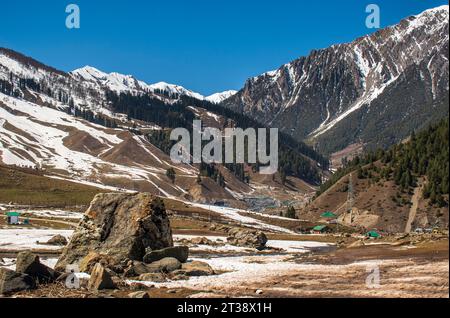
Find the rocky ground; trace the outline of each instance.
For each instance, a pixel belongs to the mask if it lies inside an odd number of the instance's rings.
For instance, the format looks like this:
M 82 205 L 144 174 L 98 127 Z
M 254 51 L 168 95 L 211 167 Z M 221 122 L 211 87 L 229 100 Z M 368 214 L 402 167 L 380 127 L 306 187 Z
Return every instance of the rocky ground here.
M 0 226 L 0 285 L 5 297 L 71 297 L 80 298 L 103 297 L 161 298 L 210 297 L 448 297 L 449 274 L 448 257 L 448 232 L 388 236 L 378 240 L 369 240 L 356 235 L 297 235 L 289 229 L 280 232 L 272 225 L 263 226 L 261 217 L 250 223 L 252 213 L 240 218 L 239 213 L 230 209 L 226 213 L 217 208 L 214 222 L 186 218 L 187 213 L 181 218 L 166 212 L 163 204 L 151 195 L 98 196 L 83 216 L 60 211 L 35 213 L 35 217 L 46 219 L 50 226 L 34 225 L 30 228 Z M 75 289 L 68 289 L 67 282 L 69 275 L 81 284 Z M 57 221 L 68 221 L 65 228 L 51 229 L 52 220 Z M 73 275 L 66 269 L 72 264 L 79 266 Z M 81 218 L 81 223 L 76 227 L 71 224 Z M 25 250 L 33 250 L 29 252 L 16 253 Z

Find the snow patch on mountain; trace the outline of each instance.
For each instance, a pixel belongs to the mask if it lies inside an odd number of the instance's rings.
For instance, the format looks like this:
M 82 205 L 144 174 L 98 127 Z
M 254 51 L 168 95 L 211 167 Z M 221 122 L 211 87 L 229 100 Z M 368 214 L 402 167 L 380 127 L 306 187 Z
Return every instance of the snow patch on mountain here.
M 187 89 L 181 86 L 164 82 L 160 82 L 152 84 L 148 84 L 143 81 L 138 80 L 131 75 L 125 75 L 115 72 L 109 73 L 109 74 L 99 70 L 91 66 L 85 66 L 85 67 L 72 71 L 71 74 L 79 77 L 85 80 L 97 83 L 119 93 L 122 92 L 136 92 L 147 93 L 149 92 L 158 94 L 159 93 L 167 93 L 171 96 L 180 96 L 182 95 L 192 97 L 200 100 L 204 100 L 204 96 L 200 94 Z
M 42 69 L 36 68 L 27 67 L 27 66 L 4 53 L 0 50 L 0 79 L 8 80 L 9 73 L 11 72 L 20 76 L 24 78 L 30 78 L 41 79 L 46 75 L 46 71 Z
M 226 99 L 236 94 L 238 92 L 235 90 L 229 90 L 222 92 L 213 94 L 209 96 L 205 97 L 205 100 L 210 102 L 213 103 L 218 104 L 225 100 Z
M 146 84 L 138 81 L 131 75 L 124 75 L 119 73 L 113 72 L 108 74 L 93 67 L 89 66 L 84 67 L 73 71 L 70 74 L 78 76 L 83 79 L 87 81 L 95 82 L 101 85 L 108 87 L 110 90 L 118 92 L 124 92 L 128 91 L 141 90 L 145 88 Z
M 171 93 L 169 94 L 174 94 L 183 95 L 195 98 L 200 100 L 204 100 L 204 96 L 200 94 L 187 89 L 181 86 L 164 82 L 157 82 L 159 83 L 152 84 L 147 86 L 147 88 L 153 92 L 157 90 L 165 91 Z

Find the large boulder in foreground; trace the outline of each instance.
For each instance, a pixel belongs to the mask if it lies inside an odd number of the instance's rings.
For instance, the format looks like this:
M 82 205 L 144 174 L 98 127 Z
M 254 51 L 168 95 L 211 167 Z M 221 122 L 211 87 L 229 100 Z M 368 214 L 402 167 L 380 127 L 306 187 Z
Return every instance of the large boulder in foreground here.
M 26 274 L 18 273 L 12 270 L 4 268 L 0 268 L 0 295 L 6 295 L 17 292 L 25 290 L 30 290 L 36 288 L 36 283 L 34 278 Z
M 142 260 L 147 250 L 157 250 L 173 246 L 172 234 L 168 217 L 162 200 L 147 193 L 131 194 L 115 193 L 96 195 L 74 233 L 69 243 L 64 249 L 56 265 L 55 269 L 63 271 L 67 265 L 77 264 L 92 251 L 112 258 L 117 265 L 127 260 Z

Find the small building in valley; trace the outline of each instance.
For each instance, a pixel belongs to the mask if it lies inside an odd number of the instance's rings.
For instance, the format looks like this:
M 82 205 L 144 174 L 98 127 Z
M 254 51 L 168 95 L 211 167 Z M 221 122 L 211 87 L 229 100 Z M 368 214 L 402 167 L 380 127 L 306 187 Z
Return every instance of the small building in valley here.
M 328 212 L 325 212 L 321 214 L 321 218 L 329 219 L 333 219 L 337 218 L 337 215 L 334 213 L 330 211 L 326 211 Z
M 19 224 L 19 221 L 20 213 L 16 212 L 8 212 L 7 215 L 7 223 L 11 225 L 15 225 Z
M 312 234 L 322 234 L 328 232 L 329 232 L 329 227 L 326 225 L 318 225 L 314 227 L 311 231 Z
M 378 232 L 374 230 L 367 232 L 366 235 L 368 238 L 376 239 L 381 237 L 381 234 Z

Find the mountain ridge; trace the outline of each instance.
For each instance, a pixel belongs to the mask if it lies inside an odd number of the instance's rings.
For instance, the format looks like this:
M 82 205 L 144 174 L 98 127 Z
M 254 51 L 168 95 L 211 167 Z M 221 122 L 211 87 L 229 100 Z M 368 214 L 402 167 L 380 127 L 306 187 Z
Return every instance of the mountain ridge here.
M 249 79 L 239 92 L 222 103 L 225 107 L 248 114 L 258 121 L 281 129 L 299 140 L 305 140 L 327 153 L 338 151 L 354 143 L 362 142 L 371 146 L 380 145 L 357 131 L 364 128 L 354 124 L 367 125 L 377 120 L 386 120 L 375 114 L 370 120 L 352 119 L 355 115 L 361 117 L 367 116 L 367 110 L 374 101 L 384 100 L 385 105 L 379 106 L 378 114 L 395 107 L 385 92 L 392 92 L 392 87 L 403 81 L 410 82 L 412 86 L 424 83 L 421 93 L 427 96 L 424 102 L 429 107 L 442 107 L 438 105 L 448 93 L 448 5 L 424 11 L 420 14 L 404 19 L 397 24 L 347 43 L 339 44 L 323 49 L 311 51 L 310 55 L 295 60 L 282 66 L 278 69 Z M 348 131 L 344 137 L 345 143 L 330 144 L 329 139 L 339 139 L 334 136 L 335 131 L 345 130 L 346 126 Z M 405 126 L 405 121 L 400 118 L 390 122 L 398 126 Z M 392 135 L 396 142 L 407 135 Z M 419 100 L 419 91 L 412 95 Z M 418 73 L 421 78 L 417 79 L 414 72 Z M 411 133 L 412 129 L 406 129 L 407 133 Z

